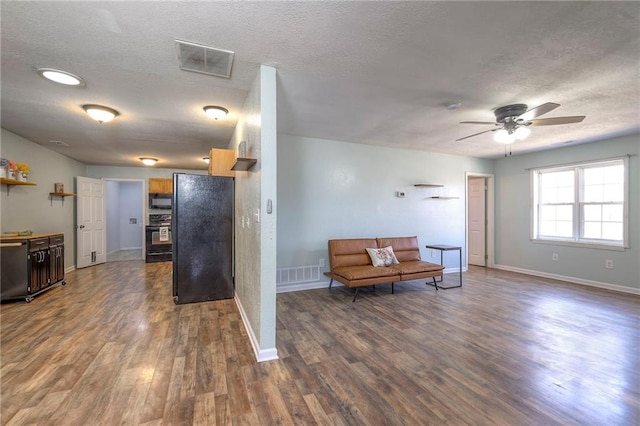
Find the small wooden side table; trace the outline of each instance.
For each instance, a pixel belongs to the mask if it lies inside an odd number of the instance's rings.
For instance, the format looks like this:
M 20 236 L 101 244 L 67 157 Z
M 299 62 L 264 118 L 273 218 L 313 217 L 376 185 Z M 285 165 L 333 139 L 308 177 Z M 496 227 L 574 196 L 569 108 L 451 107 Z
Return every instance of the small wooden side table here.
M 459 285 L 445 287 L 443 286 L 437 286 L 442 289 L 446 289 L 462 287 L 462 249 L 460 246 L 456 246 L 441 244 L 436 244 L 432 245 L 427 245 L 425 246 L 427 249 L 440 250 L 440 264 L 444 266 L 443 261 L 443 251 L 453 251 L 457 250 L 459 253 L 460 264 L 459 271 Z M 438 282 L 442 282 L 443 278 L 442 276 Z

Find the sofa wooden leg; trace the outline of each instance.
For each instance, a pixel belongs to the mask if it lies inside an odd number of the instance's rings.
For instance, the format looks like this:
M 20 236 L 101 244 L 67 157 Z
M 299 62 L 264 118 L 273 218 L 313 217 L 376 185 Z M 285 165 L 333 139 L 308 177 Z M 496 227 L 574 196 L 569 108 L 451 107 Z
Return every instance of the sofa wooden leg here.
M 352 303 L 355 302 L 359 292 L 359 288 L 356 288 L 353 300 L 352 299 Z
M 329 286 L 329 290 L 331 290 L 333 281 L 333 278 L 331 278 Z

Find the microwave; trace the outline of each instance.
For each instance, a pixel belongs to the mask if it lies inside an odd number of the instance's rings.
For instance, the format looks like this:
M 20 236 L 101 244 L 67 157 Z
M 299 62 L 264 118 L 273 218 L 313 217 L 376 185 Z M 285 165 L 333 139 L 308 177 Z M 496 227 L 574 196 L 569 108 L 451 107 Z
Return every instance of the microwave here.
M 153 209 L 172 210 L 172 202 L 173 198 L 171 193 L 149 193 L 149 209 Z

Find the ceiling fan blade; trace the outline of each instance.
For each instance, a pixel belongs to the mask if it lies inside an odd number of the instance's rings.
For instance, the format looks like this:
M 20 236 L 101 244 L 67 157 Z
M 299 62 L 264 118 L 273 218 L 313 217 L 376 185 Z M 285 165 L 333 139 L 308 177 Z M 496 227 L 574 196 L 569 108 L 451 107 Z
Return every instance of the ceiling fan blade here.
M 538 119 L 530 120 L 531 126 L 538 126 L 555 125 L 577 123 L 582 122 L 586 116 L 568 116 L 566 117 L 558 117 L 543 119 Z
M 459 139 L 454 140 L 457 141 L 459 141 L 473 137 L 484 133 L 492 132 L 497 130 L 499 129 L 490 129 L 481 132 L 470 135 Z
M 460 122 L 460 124 L 477 124 L 492 125 L 496 125 L 498 124 L 494 122 L 490 122 L 472 121 L 462 121 L 464 122 Z
M 550 102 L 543 104 L 529 110 L 519 116 L 518 116 L 517 120 L 529 121 L 533 119 L 549 112 L 559 107 L 561 105 L 556 103 Z

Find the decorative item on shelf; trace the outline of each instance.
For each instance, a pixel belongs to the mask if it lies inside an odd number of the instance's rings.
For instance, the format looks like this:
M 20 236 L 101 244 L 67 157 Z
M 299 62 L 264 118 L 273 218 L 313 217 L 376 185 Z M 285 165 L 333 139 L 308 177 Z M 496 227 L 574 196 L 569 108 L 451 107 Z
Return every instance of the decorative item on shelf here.
M 27 180 L 28 175 L 30 171 L 30 167 L 25 163 L 24 162 L 20 162 L 18 163 L 17 164 L 17 169 L 18 171 L 17 180 L 24 182 L 28 181 Z
M 241 141 L 238 146 L 238 158 L 247 158 L 247 152 L 246 145 L 247 145 L 246 141 Z
M 16 162 L 12 160 L 8 160 L 7 167 L 7 178 L 10 179 L 16 179 L 17 170 L 17 166 Z
M 5 158 L 0 158 L 0 178 L 7 178 L 7 172 L 8 160 Z
M 59 194 L 64 193 L 64 184 L 62 183 L 54 183 L 54 192 Z

